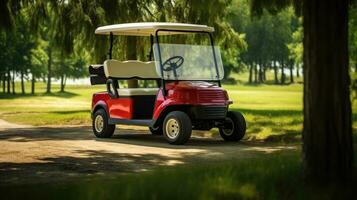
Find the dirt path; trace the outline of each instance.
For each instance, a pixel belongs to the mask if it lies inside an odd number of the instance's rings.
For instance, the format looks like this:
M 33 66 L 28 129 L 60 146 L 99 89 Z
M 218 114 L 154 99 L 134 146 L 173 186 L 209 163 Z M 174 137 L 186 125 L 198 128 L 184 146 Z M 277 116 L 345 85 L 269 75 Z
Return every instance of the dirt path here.
M 0 131 L 3 131 L 8 129 L 21 128 L 27 128 L 32 126 L 29 125 L 21 125 L 8 122 L 4 120 L 0 119 Z
M 113 138 L 107 139 L 99 139 L 95 138 L 90 127 L 79 126 L 65 127 L 36 127 L 19 125 L 0 120 L 0 184 L 22 184 L 38 182 L 56 181 L 73 177 L 97 175 L 105 175 L 111 173 L 120 173 L 137 172 L 149 170 L 155 167 L 167 167 L 189 163 L 216 162 L 222 160 L 236 159 L 274 152 L 286 149 L 293 149 L 296 147 L 278 146 L 271 146 L 252 144 L 247 142 L 231 143 L 227 143 L 219 138 L 208 138 L 200 137 L 194 134 L 188 143 L 182 146 L 175 146 L 167 144 L 164 138 L 160 136 L 154 136 L 149 133 L 146 128 L 140 127 L 118 127 Z

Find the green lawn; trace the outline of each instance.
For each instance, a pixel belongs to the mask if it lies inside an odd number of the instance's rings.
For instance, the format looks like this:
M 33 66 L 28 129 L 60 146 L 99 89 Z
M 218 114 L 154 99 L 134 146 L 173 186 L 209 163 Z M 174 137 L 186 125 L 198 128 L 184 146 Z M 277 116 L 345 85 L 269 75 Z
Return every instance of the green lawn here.
M 285 151 L 271 155 L 235 160 L 229 162 L 211 163 L 196 165 L 189 164 L 172 168 L 160 168 L 153 171 L 131 174 L 92 178 L 88 179 L 86 178 L 58 183 L 11 186 L 0 187 L 0 191 L 4 199 L 22 199 L 27 198 L 29 194 L 32 199 L 140 199 L 146 200 L 149 199 L 200 199 L 204 200 L 223 199 L 335 199 L 354 199 L 354 189 L 357 183 L 355 178 L 352 182 L 341 185 L 311 184 L 304 184 L 302 177 L 302 165 L 300 155 L 297 151 Z M 355 158 L 355 167 L 357 163 Z
M 329 186 L 324 188 L 303 184 L 302 175 L 301 149 L 248 158 L 217 163 L 188 164 L 173 168 L 165 169 L 161 168 L 151 171 L 137 174 L 115 175 L 106 178 L 100 177 L 53 184 L 2 187 L 0 190 L 5 198 L 22 199 L 30 194 L 32 198 L 43 199 L 195 199 L 315 199 L 330 199 L 343 198 L 347 199 L 356 183 L 347 184 L 342 187 Z M 294 84 L 281 86 L 269 85 L 247 85 L 241 76 L 237 76 L 238 85 L 224 85 L 234 103 L 232 109 L 243 112 L 248 124 L 246 140 L 253 140 L 290 143 L 300 142 L 302 126 L 302 84 Z M 38 92 L 35 96 L 27 95 L 0 95 L 0 118 L 17 123 L 38 125 L 81 124 L 90 124 L 90 106 L 91 96 L 94 92 L 104 90 L 104 87 L 78 86 L 68 86 L 65 93 L 58 93 L 58 85 L 53 88 L 54 93 L 50 95 L 44 94 L 45 85 L 41 83 L 37 86 Z M 355 146 L 357 139 L 357 101 L 353 106 L 353 121 Z M 357 152 L 355 147 L 355 167 L 357 167 Z M 214 129 L 212 133 L 218 132 Z
M 274 85 L 249 85 L 244 82 L 246 78 L 246 74 L 241 75 L 234 75 L 238 83 L 234 85 L 224 84 L 223 87 L 228 90 L 229 96 L 235 102 L 230 108 L 242 112 L 246 118 L 248 125 L 246 140 L 252 140 L 282 142 L 291 142 L 300 141 L 303 120 L 302 115 L 302 84 L 293 84 L 280 86 Z M 36 125 L 90 125 L 91 121 L 90 117 L 91 97 L 94 92 L 105 90 L 104 86 L 100 86 L 70 85 L 66 87 L 66 92 L 60 94 L 58 85 L 53 85 L 53 94 L 45 94 L 45 84 L 37 83 L 36 92 L 34 96 L 28 95 L 8 95 L 0 93 L 0 118 L 16 123 Z M 355 101 L 353 106 L 354 110 L 353 117 L 355 132 L 357 129 L 357 101 Z M 30 85 L 26 83 L 26 92 L 30 91 Z M 212 130 L 211 134 L 217 134 L 217 130 Z M 20 92 L 19 83 L 16 91 Z
M 64 124 L 71 125 L 86 125 L 90 124 L 90 119 L 91 97 L 94 92 L 105 90 L 104 86 L 100 86 L 70 85 L 66 88 L 66 92 L 60 93 L 58 85 L 52 85 L 53 94 L 45 94 L 45 84 L 41 83 L 38 83 L 36 89 L 36 94 L 33 96 L 29 94 L 25 95 L 18 94 L 14 95 L 0 94 L 0 110 L 1 118 L 15 123 L 37 125 L 60 125 Z M 30 88 L 30 84 L 26 84 L 26 89 L 29 93 Z M 20 88 L 17 88 L 17 92 L 20 93 Z

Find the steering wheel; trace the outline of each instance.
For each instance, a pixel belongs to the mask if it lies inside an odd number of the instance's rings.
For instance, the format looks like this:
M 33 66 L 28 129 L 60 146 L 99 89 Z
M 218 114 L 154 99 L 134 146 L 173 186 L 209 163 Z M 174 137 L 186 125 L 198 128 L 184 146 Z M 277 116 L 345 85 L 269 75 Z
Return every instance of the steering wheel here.
M 174 72 L 180 67 L 181 67 L 184 62 L 184 58 L 181 56 L 174 56 L 166 60 L 163 64 L 163 70 L 166 71 L 170 71 L 174 70 Z

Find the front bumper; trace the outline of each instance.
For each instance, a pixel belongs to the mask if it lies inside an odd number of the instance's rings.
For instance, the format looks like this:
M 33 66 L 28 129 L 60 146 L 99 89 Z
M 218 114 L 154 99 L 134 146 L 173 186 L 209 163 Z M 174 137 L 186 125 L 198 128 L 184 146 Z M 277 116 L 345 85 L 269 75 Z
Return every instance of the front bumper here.
M 227 106 L 195 106 L 190 108 L 190 112 L 191 112 L 193 118 L 198 120 L 205 119 L 223 119 L 227 116 L 226 115 L 228 108 Z

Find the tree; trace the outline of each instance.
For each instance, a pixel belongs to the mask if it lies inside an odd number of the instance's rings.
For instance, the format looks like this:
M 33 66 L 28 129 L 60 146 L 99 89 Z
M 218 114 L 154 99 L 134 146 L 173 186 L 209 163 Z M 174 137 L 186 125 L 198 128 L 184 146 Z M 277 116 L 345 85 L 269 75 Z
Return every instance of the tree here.
M 350 81 L 348 66 L 348 1 L 328 0 L 304 0 L 300 1 L 294 1 L 297 12 L 302 7 L 304 34 L 303 44 L 304 50 L 303 64 L 304 72 L 304 113 L 303 146 L 304 174 L 308 180 L 326 180 L 330 181 L 338 179 L 345 179 L 351 176 L 352 172 L 353 149 L 352 136 L 351 111 L 350 93 L 349 89 Z M 261 14 L 264 7 L 274 13 L 282 7 L 289 5 L 291 1 L 253 1 L 252 8 L 255 14 Z
M 31 94 L 34 95 L 35 93 L 35 84 L 37 79 L 45 76 L 46 72 L 46 68 L 45 67 L 47 63 L 48 59 L 48 56 L 45 50 L 47 44 L 46 43 L 46 42 L 38 38 L 37 37 L 36 46 L 36 47 L 31 50 L 31 63 L 30 67 L 31 79 Z
M 54 62 L 54 66 L 54 76 L 59 79 L 60 79 L 60 92 L 64 92 L 67 80 L 67 78 L 71 78 L 75 79 L 77 78 L 81 78 L 87 75 L 87 68 L 86 62 L 82 57 L 77 55 L 73 55 L 72 57 L 65 57 L 61 55 L 57 57 L 60 59 Z
M 15 56 L 11 58 L 13 62 L 13 66 L 15 66 L 16 71 L 20 74 L 21 84 L 21 93 L 25 95 L 25 86 L 24 84 L 25 80 L 24 80 L 28 70 L 30 68 L 31 62 L 31 50 L 35 47 L 35 43 L 31 35 L 29 24 L 28 24 L 23 12 L 21 12 L 16 18 L 17 25 L 15 31 L 11 33 L 11 37 L 13 37 L 13 41 L 12 44 L 15 51 L 14 51 L 12 55 Z M 14 86 L 16 84 L 13 84 L 13 88 Z
M 39 50 L 31 51 L 31 49 L 35 49 L 33 41 L 37 41 L 37 37 L 47 41 L 47 45 L 40 45 L 46 48 L 47 57 L 47 93 L 51 93 L 51 85 L 53 54 L 53 49 L 57 46 L 66 47 L 69 45 L 62 45 L 68 43 L 61 43 L 68 38 L 61 38 L 63 32 L 61 32 L 59 28 L 65 27 L 58 23 L 61 21 L 56 18 L 60 12 L 60 5 L 64 5 L 65 3 L 61 1 L 42 1 L 22 0 L 18 1 L 10 0 L 6 0 L 0 7 L 3 12 L 4 18 L 0 20 L 1 29 L 8 30 L 23 28 L 24 30 L 19 31 L 19 34 L 11 45 L 20 44 L 11 55 L 15 56 L 19 54 L 19 58 L 14 57 L 13 60 L 17 62 L 15 65 L 6 65 L 9 66 L 13 66 L 12 84 L 14 94 L 15 82 L 15 72 L 19 70 L 21 77 L 22 93 L 24 93 L 24 78 L 29 68 L 32 74 L 32 85 L 31 93 L 34 93 L 35 77 L 39 75 L 38 73 L 43 70 L 38 70 L 33 67 L 28 65 L 33 64 L 38 67 L 36 64 L 41 63 L 42 59 L 36 58 L 35 54 L 39 53 L 40 57 L 44 58 Z M 28 44 L 30 40 L 32 47 L 25 49 L 21 48 L 26 46 L 23 44 Z M 10 80 L 10 73 L 8 72 L 7 78 Z M 31 60 L 31 57 L 35 59 L 34 64 Z M 18 63 L 21 61 L 26 61 L 26 63 Z M 19 40 L 24 39 L 22 42 L 18 42 Z M 26 55 L 23 51 L 26 50 Z M 21 59 L 22 56 L 25 59 Z
M 96 27 L 108 24 L 132 22 L 145 21 L 170 21 L 207 24 L 215 27 L 217 31 L 216 42 L 225 47 L 222 54 L 224 62 L 229 70 L 227 72 L 238 66 L 237 54 L 241 53 L 237 50 L 244 48 L 244 44 L 242 36 L 233 31 L 229 24 L 225 22 L 225 17 L 228 14 L 220 11 L 228 7 L 231 1 L 224 1 L 216 0 L 207 2 L 203 0 L 198 1 L 186 0 L 171 1 L 165 0 L 106 1 L 102 0 L 96 1 L 92 0 L 86 1 L 79 0 L 61 1 L 42 1 L 22 0 L 18 1 L 8 0 L 0 6 L 0 10 L 4 10 L 4 17 L 0 23 L 3 28 L 9 28 L 13 27 L 15 20 L 14 16 L 23 8 L 29 9 L 31 18 L 31 26 L 35 31 L 40 33 L 41 38 L 48 42 L 47 51 L 48 57 L 47 68 L 47 92 L 51 91 L 51 80 L 53 67 L 54 53 L 58 50 L 68 56 L 73 52 L 74 41 L 81 44 L 94 55 L 91 58 L 93 62 L 103 62 L 107 57 L 108 41 L 106 37 L 96 37 L 93 33 Z M 119 59 L 131 59 L 144 58 L 143 54 L 148 52 L 143 51 L 143 45 L 149 45 L 149 40 L 143 40 L 140 38 L 128 37 L 124 39 L 116 39 L 114 43 L 122 49 L 114 48 L 120 53 L 113 53 Z M 134 79 L 132 83 L 136 86 Z M 124 52 L 128 52 L 127 56 Z M 168 12 L 161 12 L 165 10 Z
M 281 79 L 285 83 L 285 75 L 284 70 L 285 64 L 289 63 L 288 50 L 286 45 L 291 39 L 291 33 L 295 27 L 293 25 L 294 18 L 292 9 L 286 9 L 279 13 L 271 14 L 265 11 L 263 12 L 261 16 L 248 16 L 251 14 L 246 10 L 249 10 L 249 6 L 245 0 L 236 0 L 232 6 L 237 7 L 234 9 L 236 14 L 231 17 L 231 22 L 232 26 L 236 31 L 246 33 L 245 38 L 248 46 L 247 51 L 243 53 L 242 60 L 249 68 L 249 83 L 253 81 L 253 72 L 254 74 L 255 82 L 263 83 L 266 79 L 266 71 L 273 66 L 274 74 L 274 81 L 277 85 L 279 83 L 278 76 L 278 67 L 281 67 L 282 76 Z
M 351 7 L 349 13 L 349 48 L 350 64 L 351 68 L 354 68 L 354 72 L 357 73 L 357 6 L 355 5 Z
M 213 0 L 209 1 L 203 0 L 181 0 L 174 4 L 168 3 L 167 9 L 170 14 L 168 17 L 168 21 L 180 22 L 198 24 L 207 24 L 213 26 L 215 29 L 215 36 L 216 44 L 221 47 L 222 58 L 225 70 L 225 78 L 228 78 L 229 74 L 233 71 L 237 72 L 242 70 L 238 64 L 240 61 L 238 56 L 247 48 L 247 46 L 244 40 L 244 36 L 238 31 L 234 30 L 230 23 L 226 22 L 231 18 L 231 15 L 235 13 L 231 4 L 231 0 L 227 1 Z M 196 42 L 199 42 L 200 38 L 196 38 Z M 226 10 L 226 12 L 221 12 L 222 10 Z
M 297 30 L 293 33 L 292 38 L 292 40 L 290 44 L 288 44 L 289 54 L 289 58 L 293 60 L 295 60 L 294 61 L 296 68 L 296 76 L 298 77 L 300 76 L 299 72 L 301 63 L 303 62 L 303 46 L 302 42 L 303 38 L 303 30 L 302 26 L 299 26 Z M 300 18 L 299 23 L 302 23 L 302 19 L 301 20 Z
M 353 147 L 352 139 L 351 110 L 350 93 L 349 89 L 350 79 L 348 69 L 348 1 L 327 0 L 310 1 L 305 0 L 303 4 L 304 28 L 304 108 L 304 132 L 303 130 L 305 171 L 308 176 L 314 176 L 318 178 L 340 179 L 349 177 L 352 173 Z
M 25 88 L 24 83 L 26 74 L 31 62 L 31 50 L 34 46 L 34 42 L 30 39 L 29 26 L 24 18 L 23 13 L 19 13 L 16 17 L 17 22 L 18 26 L 12 30 L 3 31 L 0 38 L 1 42 L 2 50 L 0 54 L 2 71 L 1 69 L 0 72 L 2 73 L 3 81 L 3 91 L 5 91 L 5 85 L 7 81 L 8 93 L 10 93 L 10 84 L 12 87 L 12 93 L 15 94 L 15 80 L 16 76 L 20 74 L 21 84 L 21 93 L 25 95 Z
M 53 74 L 53 56 L 56 46 L 56 44 L 58 44 L 56 36 L 57 36 L 56 29 L 57 22 L 56 15 L 53 13 L 55 12 L 51 6 L 47 5 L 43 5 L 44 8 L 48 8 L 46 10 L 47 14 L 46 18 L 42 21 L 43 26 L 44 25 L 42 29 L 38 29 L 39 32 L 40 30 L 40 35 L 46 42 L 47 40 L 46 52 L 48 57 L 47 64 L 47 80 L 46 93 L 51 93 L 51 85 Z
M 9 62 L 8 57 L 9 51 L 11 47 L 8 46 L 7 36 L 5 32 L 1 30 L 0 35 L 0 49 L 1 47 L 2 51 L 0 51 L 0 71 L 2 79 L 3 94 L 4 93 L 5 93 L 7 88 L 7 92 L 10 93 L 10 83 L 8 82 L 9 78 L 9 70 L 8 65 L 9 67 Z

